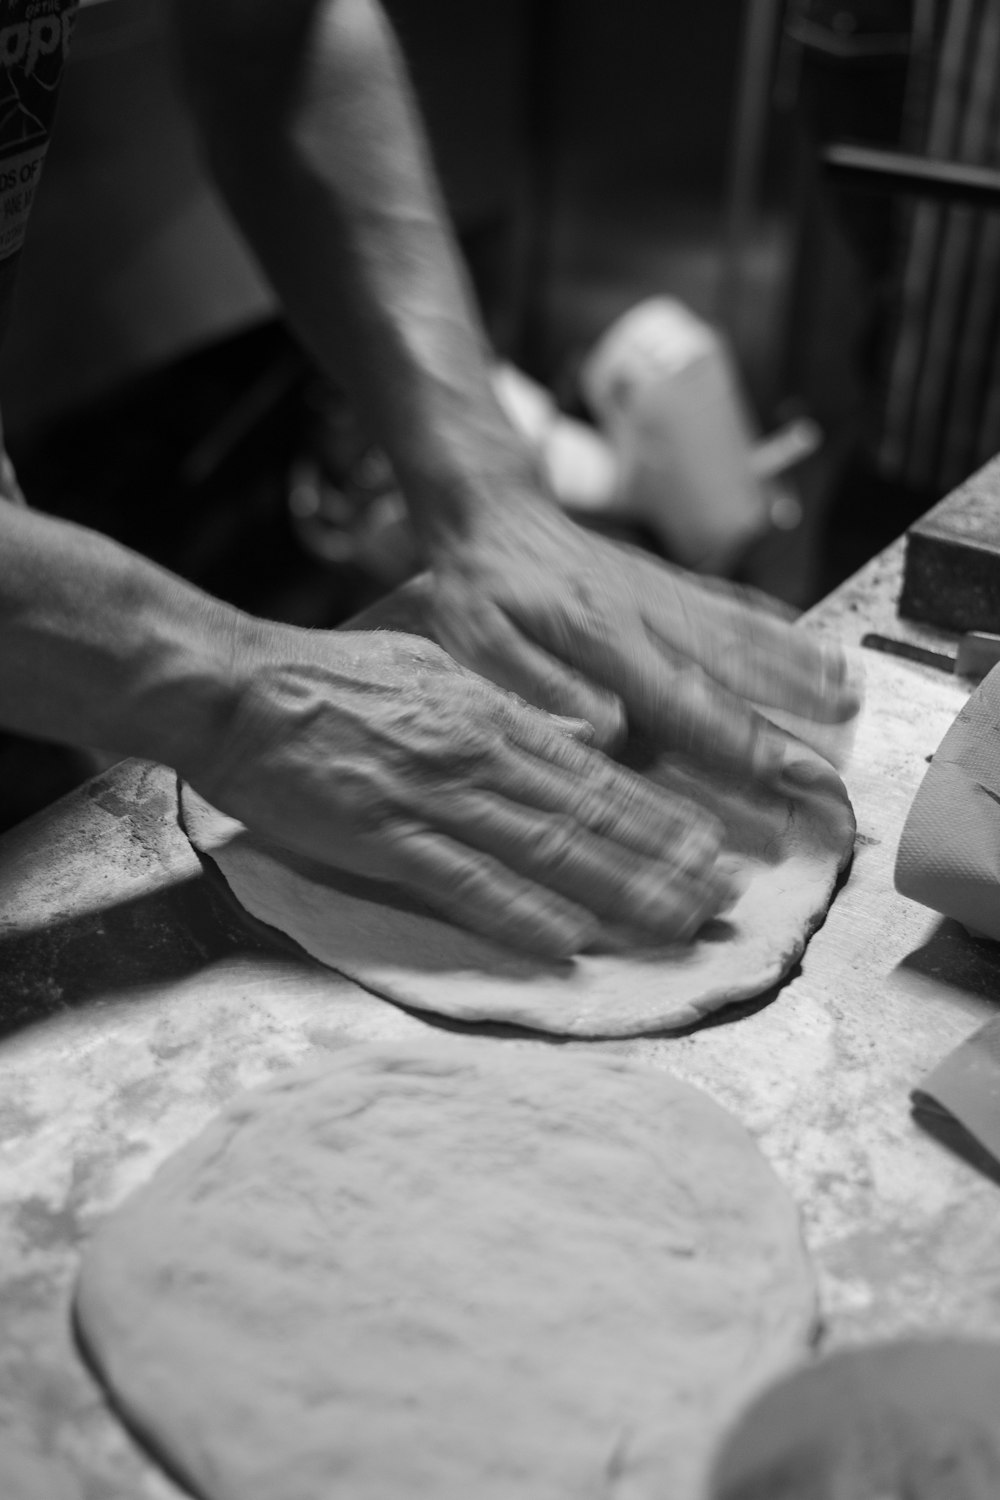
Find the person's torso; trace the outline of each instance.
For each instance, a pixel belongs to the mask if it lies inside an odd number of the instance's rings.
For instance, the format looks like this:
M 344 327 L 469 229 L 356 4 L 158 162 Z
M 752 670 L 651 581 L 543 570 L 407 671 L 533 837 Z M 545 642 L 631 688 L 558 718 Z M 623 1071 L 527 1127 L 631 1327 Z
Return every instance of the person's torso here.
M 0 343 L 4 336 L 10 318 L 16 273 L 32 203 L 39 182 L 50 137 L 58 94 L 79 0 L 0 0 Z M 3 443 L 3 431 L 0 423 L 0 500 L 25 503 Z
M 57 98 L 79 0 L 0 0 L 0 340 L 8 324 L 15 276 L 33 198 L 38 185 L 51 132 Z

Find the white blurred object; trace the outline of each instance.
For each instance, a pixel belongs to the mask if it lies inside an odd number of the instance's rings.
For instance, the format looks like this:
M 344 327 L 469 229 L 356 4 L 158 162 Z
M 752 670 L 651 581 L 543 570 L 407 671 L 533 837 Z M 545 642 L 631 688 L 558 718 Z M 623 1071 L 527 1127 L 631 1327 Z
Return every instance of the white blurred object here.
M 511 364 L 494 364 L 491 377 L 499 403 L 532 450 L 555 500 L 568 511 L 644 523 L 662 541 L 669 556 L 691 568 L 726 575 L 751 543 L 771 528 L 790 529 L 801 518 L 797 497 L 777 476 L 819 446 L 819 428 L 803 417 L 755 443 L 729 356 L 720 337 L 679 303 L 664 298 L 641 304 L 610 327 L 588 359 L 583 374 L 585 390 L 605 431 L 562 413 L 549 391 Z M 385 454 L 366 441 L 352 409 L 331 408 L 327 414 L 324 462 L 311 452 L 295 466 L 288 497 L 293 524 L 306 550 L 329 564 L 355 563 L 388 584 L 398 583 L 417 567 L 418 553 L 403 498 Z
M 535 450 L 552 493 L 560 504 L 572 510 L 598 512 L 612 509 L 618 489 L 618 464 L 608 441 L 590 426 L 560 412 L 548 391 L 518 369 L 508 364 L 499 364 L 493 371 L 494 389 L 509 418 Z
M 723 575 L 730 572 L 748 546 L 773 527 L 791 529 L 801 516 L 796 496 L 775 479 L 777 471 L 800 459 L 815 447 L 819 433 L 812 423 L 795 423 L 759 446 L 730 353 L 721 335 L 674 298 L 660 297 L 639 303 L 609 328 L 586 359 L 581 374 L 582 388 L 614 451 L 619 477 L 612 508 L 624 517 L 640 519 L 657 534 L 672 557 L 690 568 Z

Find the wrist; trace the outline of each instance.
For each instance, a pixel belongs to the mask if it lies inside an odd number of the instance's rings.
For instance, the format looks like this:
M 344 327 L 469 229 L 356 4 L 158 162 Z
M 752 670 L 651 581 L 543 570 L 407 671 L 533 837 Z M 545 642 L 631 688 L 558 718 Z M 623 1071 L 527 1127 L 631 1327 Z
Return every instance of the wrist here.
M 0 502 L 0 715 L 5 728 L 59 742 L 92 745 L 122 755 L 135 755 L 182 767 L 210 754 L 239 695 L 237 641 L 253 624 L 245 617 L 101 534 Z
M 545 504 L 544 482 L 533 455 L 525 442 L 498 412 L 495 424 L 480 417 L 458 428 L 450 437 L 440 426 L 436 430 L 433 450 L 393 458 L 419 541 L 429 563 L 440 553 L 450 553 L 476 538 L 493 520 L 511 512 L 523 500 L 536 508 Z
M 261 807 L 259 785 L 276 759 L 287 767 L 294 761 L 293 743 L 308 745 L 317 710 L 357 677 L 357 636 L 305 630 L 243 616 L 225 622 L 230 645 L 224 667 L 184 679 L 184 701 L 194 698 L 199 708 L 193 730 L 172 762 L 183 777 L 217 807 L 247 821 L 268 822 L 280 810 L 272 801 Z M 368 632 L 360 638 L 367 644 L 374 638 Z
M 250 680 L 257 651 L 255 639 L 259 622 L 211 598 L 185 591 L 175 611 L 161 612 L 146 626 L 132 675 L 133 681 L 122 695 L 123 722 L 114 737 L 125 751 L 173 766 L 184 778 L 204 784 L 223 757 Z

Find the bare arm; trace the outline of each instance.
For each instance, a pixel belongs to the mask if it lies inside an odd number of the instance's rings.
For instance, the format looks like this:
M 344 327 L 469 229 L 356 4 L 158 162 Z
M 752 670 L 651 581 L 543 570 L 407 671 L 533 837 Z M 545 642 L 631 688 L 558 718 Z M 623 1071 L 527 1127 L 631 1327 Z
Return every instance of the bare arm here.
M 0 721 L 7 728 L 61 742 L 96 745 L 121 754 L 145 756 L 179 766 L 195 766 L 199 751 L 221 741 L 239 695 L 234 667 L 241 645 L 246 648 L 253 638 L 249 619 L 99 534 L 0 501 Z
M 528 459 L 496 402 L 487 374 L 485 335 L 479 325 L 428 162 L 426 147 L 393 36 L 378 5 L 366 0 L 172 0 L 182 69 L 216 179 L 300 334 L 322 368 L 347 380 L 359 396 L 395 463 L 423 536 L 461 527 L 467 514 L 485 502 L 488 481 L 508 482 L 516 466 L 523 482 L 533 482 Z
M 516 946 L 556 957 L 573 952 L 591 939 L 602 920 L 630 924 L 664 938 L 685 934 L 726 901 L 728 884 L 714 869 L 719 836 L 712 820 L 590 751 L 557 722 L 455 665 L 440 649 L 417 638 L 385 632 L 309 632 L 262 622 L 232 609 L 96 533 L 0 502 L 0 724 L 26 733 L 152 758 L 173 766 L 219 807 L 281 844 L 357 874 L 394 881 L 454 921 Z
M 637 553 L 628 555 L 572 526 L 543 495 L 525 448 L 500 412 L 487 379 L 484 336 L 475 317 L 443 215 L 395 44 L 377 0 L 172 0 L 179 56 L 216 176 L 251 244 L 320 365 L 347 378 L 394 462 L 433 571 L 433 623 L 438 638 L 456 657 L 549 710 L 589 719 L 603 745 L 616 743 L 625 720 L 660 741 L 757 774 L 774 775 L 787 756 L 787 740 L 746 706 L 749 698 L 826 722 L 847 717 L 857 705 L 839 652 L 822 648 L 744 595 L 711 588 Z

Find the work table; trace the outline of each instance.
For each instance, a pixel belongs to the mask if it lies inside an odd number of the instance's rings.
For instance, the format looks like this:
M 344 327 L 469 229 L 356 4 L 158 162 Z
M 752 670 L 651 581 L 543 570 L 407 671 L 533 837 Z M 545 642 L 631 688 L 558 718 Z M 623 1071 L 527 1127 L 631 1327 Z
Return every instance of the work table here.
M 161 766 L 123 762 L 0 840 L 0 1299 L 5 1337 L 0 1345 L 0 1420 L 30 1424 L 106 1500 L 161 1500 L 181 1494 L 117 1426 L 72 1345 L 67 1309 L 81 1243 L 98 1217 L 211 1118 L 238 1091 L 348 1040 L 417 1035 L 434 1023 L 387 1003 L 311 961 L 239 913 L 213 873 L 204 869 L 178 826 L 175 777 Z M 568 1046 L 609 1050 L 675 1073 L 705 1089 L 747 1125 L 801 1207 L 806 1237 L 818 1270 L 825 1348 L 918 1330 L 1000 1336 L 1000 1260 L 996 1253 L 1000 1182 L 913 1119 L 909 1093 L 939 1060 L 993 1015 L 1000 990 L 1000 949 L 894 894 L 891 870 L 902 822 L 927 763 L 968 693 L 968 684 L 931 668 L 866 651 L 867 696 L 845 780 L 858 816 L 854 867 L 797 971 L 778 991 L 685 1033 Z M 869 630 L 942 648 L 948 639 L 894 618 L 902 544 L 897 543 L 808 614 L 804 625 L 856 645 Z M 546 1046 L 545 1039 L 507 1028 L 486 1027 L 500 1045 Z M 1000 494 L 1000 461 L 978 476 Z

